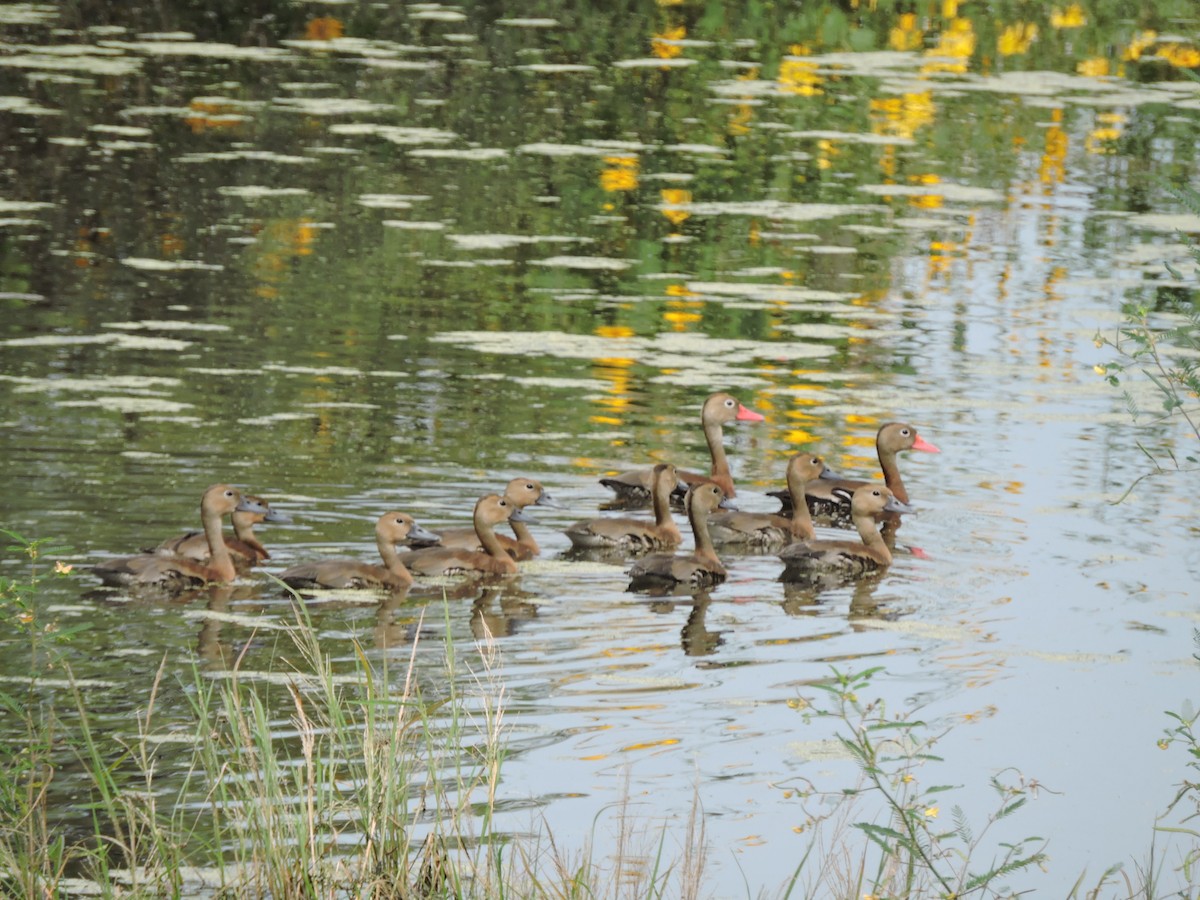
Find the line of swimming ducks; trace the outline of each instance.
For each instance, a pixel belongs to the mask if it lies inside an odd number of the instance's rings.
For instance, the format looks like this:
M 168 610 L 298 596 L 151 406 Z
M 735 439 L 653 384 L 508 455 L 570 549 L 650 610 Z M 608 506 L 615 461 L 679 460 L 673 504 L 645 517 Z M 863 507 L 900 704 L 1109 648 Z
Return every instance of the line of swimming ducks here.
M 783 503 L 778 513 L 741 512 L 732 505 L 736 491 L 723 445 L 723 427 L 730 423 L 763 421 L 764 417 L 723 392 L 711 395 L 702 407 L 701 421 L 712 462 L 709 474 L 681 471 L 668 462 L 599 479 L 615 493 L 614 507 L 652 506 L 654 521 L 630 516 L 605 516 L 578 521 L 564 530 L 575 552 L 638 555 L 629 571 L 631 591 L 661 592 L 676 589 L 703 589 L 723 582 L 727 573 L 716 551 L 717 546 L 777 551 L 785 566 L 780 581 L 813 585 L 850 580 L 889 567 L 900 515 L 913 511 L 897 465 L 897 454 L 907 450 L 940 452 L 907 423 L 891 422 L 880 427 L 875 442 L 885 482 L 849 480 L 832 471 L 819 455 L 796 453 L 786 467 L 786 491 L 769 492 Z M 540 552 L 524 510 L 534 505 L 560 507 L 537 480 L 516 477 L 501 494 L 486 494 L 475 503 L 472 527 L 432 532 L 401 511 L 386 512 L 374 527 L 382 566 L 351 559 L 324 559 L 291 566 L 277 576 L 292 589 L 405 589 L 418 577 L 502 576 L 518 573 L 517 561 L 531 559 Z M 171 538 L 141 554 L 102 561 L 91 570 L 108 586 L 180 592 L 216 582 L 228 582 L 271 556 L 252 530 L 258 523 L 289 521 L 265 501 L 223 483 L 207 489 L 201 500 L 202 530 Z M 813 516 L 832 526 L 856 528 L 860 541 L 816 539 Z M 673 552 L 684 539 L 671 512 L 674 503 L 682 503 L 693 535 L 695 549 L 686 555 Z M 235 537 L 224 534 L 223 519 L 231 517 Z M 506 521 L 514 532 L 512 537 L 496 532 Z

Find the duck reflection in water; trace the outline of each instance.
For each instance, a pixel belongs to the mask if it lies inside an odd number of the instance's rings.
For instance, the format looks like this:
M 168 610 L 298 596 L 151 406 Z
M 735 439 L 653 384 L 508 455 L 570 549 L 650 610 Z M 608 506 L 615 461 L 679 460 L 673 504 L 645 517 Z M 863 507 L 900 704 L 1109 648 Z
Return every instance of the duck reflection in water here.
M 506 637 L 516 634 L 522 625 L 537 616 L 538 606 L 529 599 L 534 595 L 511 586 L 490 586 L 483 589 L 473 602 L 470 621 L 470 628 L 476 640 L 484 641 L 499 637 Z
M 250 650 L 265 643 L 261 633 L 250 628 L 243 640 L 237 642 L 222 636 L 231 616 L 230 606 L 235 602 L 257 600 L 260 596 L 260 589 L 253 586 L 214 585 L 195 593 L 191 599 L 205 599 L 204 611 L 199 614 L 201 625 L 197 638 L 197 656 L 206 667 L 221 670 L 241 667 L 243 659 Z
M 819 617 L 831 615 L 835 606 L 841 601 L 843 589 L 851 591 L 847 618 L 851 623 L 855 620 L 890 617 L 887 608 L 876 595 L 885 573 L 879 572 L 858 579 L 849 584 L 844 581 L 824 584 L 802 583 L 784 583 L 784 597 L 781 607 L 787 615 L 795 617 Z
M 710 593 L 706 590 L 687 590 L 677 589 L 669 595 L 665 594 L 651 594 L 652 598 L 647 607 L 656 614 L 667 615 L 686 607 L 689 612 L 680 632 L 680 644 L 687 656 L 704 656 L 713 654 L 724 642 L 723 632 L 709 630 L 706 619 L 712 600 Z M 667 599 L 668 596 L 681 599 Z M 690 599 L 683 600 L 684 595 Z

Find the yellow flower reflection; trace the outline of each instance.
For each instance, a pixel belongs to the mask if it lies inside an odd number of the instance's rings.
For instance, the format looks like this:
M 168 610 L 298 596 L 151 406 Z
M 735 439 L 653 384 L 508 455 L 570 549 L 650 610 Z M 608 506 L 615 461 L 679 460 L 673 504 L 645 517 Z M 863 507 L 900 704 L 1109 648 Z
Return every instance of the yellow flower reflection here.
M 344 32 L 343 22 L 332 17 L 320 17 L 307 22 L 305 35 L 306 39 L 312 41 L 321 41 L 330 40 L 342 37 Z
M 789 48 L 789 55 L 784 57 L 780 64 L 778 82 L 781 90 L 802 96 L 816 96 L 823 93 L 821 86 L 825 80 L 818 73 L 816 64 L 798 57 L 806 56 L 810 52 L 805 45 L 794 45 Z
M 1045 132 L 1045 149 L 1042 155 L 1039 168 L 1039 179 L 1042 184 L 1061 183 L 1065 176 L 1065 163 L 1069 146 L 1069 137 L 1061 126 L 1063 111 L 1059 108 L 1052 111 L 1051 116 L 1052 124 Z
M 1084 26 L 1087 22 L 1086 14 L 1081 5 L 1077 3 L 1073 3 L 1064 10 L 1054 9 L 1050 17 L 1050 23 L 1055 29 L 1078 28 Z
M 896 25 L 889 31 L 889 45 L 892 49 L 900 51 L 910 51 L 920 49 L 923 44 L 923 34 L 918 25 L 918 20 L 916 15 L 912 13 L 904 13 L 899 16 Z
M 690 298 L 698 296 L 695 292 L 691 291 L 685 284 L 671 284 L 666 287 L 665 293 L 670 297 L 683 298 Z
M 241 127 L 247 120 L 247 116 L 240 112 L 237 106 L 217 100 L 193 99 L 189 104 L 189 109 L 185 119 L 192 132 L 198 134 L 213 129 L 227 129 Z
M 911 139 L 920 128 L 932 124 L 935 118 L 935 108 L 933 99 L 929 92 L 908 93 L 898 96 L 872 99 L 869 104 L 873 133 Z
M 660 193 L 662 204 L 660 210 L 672 225 L 678 227 L 692 215 L 685 207 L 692 202 L 692 192 L 685 189 L 662 189 Z
M 683 47 L 678 43 L 686 37 L 686 27 L 682 25 L 674 28 L 669 28 L 662 32 L 654 35 L 651 42 L 651 52 L 656 58 L 667 59 L 679 57 L 683 51 Z
M 1010 56 L 1026 53 L 1038 34 L 1037 24 L 1021 22 L 1005 27 L 997 39 L 997 52 L 1002 56 Z
M 1118 113 L 1108 113 L 1097 116 L 1097 126 L 1088 134 L 1084 144 L 1085 150 L 1089 153 L 1099 155 L 1107 155 L 1117 152 L 1116 144 L 1123 134 L 1124 116 Z
M 611 156 L 603 158 L 607 167 L 601 171 L 600 176 L 601 187 L 608 192 L 632 191 L 638 187 L 638 179 L 639 161 L 637 157 L 627 156 Z
M 964 18 L 952 19 L 947 29 L 939 36 L 938 44 L 926 51 L 926 56 L 942 58 L 938 61 L 928 63 L 921 68 L 926 72 L 940 72 L 963 73 L 967 72 L 967 62 L 974 53 L 976 45 L 976 38 L 971 20 Z

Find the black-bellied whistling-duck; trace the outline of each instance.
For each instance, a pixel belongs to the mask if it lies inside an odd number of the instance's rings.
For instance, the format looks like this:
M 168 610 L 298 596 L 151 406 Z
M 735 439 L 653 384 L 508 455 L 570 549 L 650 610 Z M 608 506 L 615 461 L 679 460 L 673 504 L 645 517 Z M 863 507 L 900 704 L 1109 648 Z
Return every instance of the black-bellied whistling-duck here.
M 500 495 L 490 494 L 481 498 L 475 505 L 473 519 L 476 534 L 483 551 L 435 546 L 400 554 L 400 559 L 415 576 L 470 576 L 515 574 L 518 570 L 517 564 L 500 543 L 494 529 L 505 521 L 522 520 L 525 514 Z
M 685 507 L 696 544 L 692 553 L 679 555 L 665 554 L 654 554 L 639 561 L 630 569 L 631 582 L 627 588 L 631 591 L 669 591 L 677 587 L 701 588 L 719 584 L 725 580 L 726 571 L 715 551 L 708 529 L 708 518 L 725 500 L 724 490 L 716 482 L 708 481 L 690 488 L 685 497 Z
M 791 518 L 780 515 L 737 511 L 720 512 L 710 517 L 708 525 L 713 542 L 718 545 L 741 545 L 753 547 L 769 547 L 813 538 L 815 534 L 812 519 L 804 499 L 807 484 L 818 478 L 838 478 L 827 466 L 821 457 L 806 453 L 799 453 L 792 456 L 787 465 L 786 479 L 790 496 L 793 502 Z
M 654 522 L 628 517 L 603 517 L 579 521 L 564 530 L 574 546 L 579 549 L 636 551 L 672 548 L 681 543 L 682 537 L 671 513 L 670 498 L 678 482 L 675 465 L 660 463 L 653 468 L 653 480 L 652 501 L 655 518 Z
M 503 497 L 512 505 L 520 510 L 532 505 L 559 508 L 558 504 L 537 480 L 526 478 L 514 478 L 507 484 Z M 528 519 L 509 519 L 515 537 L 497 534 L 497 539 L 509 555 L 519 561 L 532 559 L 540 553 L 540 547 L 527 526 Z M 473 527 L 465 528 L 445 529 L 434 534 L 435 541 L 418 541 L 410 539 L 408 543 L 412 548 L 418 548 L 439 546 L 450 549 L 464 549 L 482 552 L 483 548 Z
M 690 486 L 708 480 L 716 482 L 722 489 L 726 497 L 732 497 L 736 494 L 729 465 L 723 445 L 723 425 L 738 421 L 758 422 L 765 420 L 761 414 L 745 407 L 728 393 L 719 392 L 710 396 L 702 406 L 701 421 L 711 458 L 711 472 L 707 475 L 691 472 L 679 471 L 678 476 L 681 486 Z M 645 502 L 651 498 L 653 485 L 653 469 L 645 468 L 599 479 L 601 484 L 613 490 L 619 500 L 626 502 Z
M 391 511 L 382 515 L 375 524 L 376 542 L 383 565 L 376 565 L 350 559 L 328 559 L 291 566 L 279 575 L 280 579 L 294 589 L 315 588 L 340 589 L 382 588 L 389 590 L 400 590 L 409 586 L 414 579 L 400 559 L 395 546 L 415 536 L 419 540 L 432 534 L 417 524 L 411 516 L 402 512 Z
M 104 583 L 111 586 L 143 587 L 177 592 L 209 583 L 234 581 L 237 572 L 224 538 L 222 523 L 223 517 L 239 510 L 266 514 L 266 508 L 240 493 L 237 489 L 225 484 L 216 484 L 206 490 L 201 501 L 201 518 L 204 533 L 209 549 L 209 560 L 207 564 L 176 556 L 164 556 L 154 553 L 111 559 L 97 564 L 92 570 Z
M 910 503 L 897 463 L 897 453 L 909 450 L 939 453 L 939 448 L 919 436 L 916 428 L 906 423 L 893 422 L 882 425 L 877 433 L 876 442 L 877 454 L 884 477 L 884 483 L 900 503 Z M 830 517 L 833 525 L 848 526 L 852 523 L 850 504 L 832 494 L 835 488 L 840 488 L 851 496 L 857 488 L 873 482 L 845 479 L 821 479 L 810 483 L 806 489 L 806 500 L 812 515 Z M 791 504 L 790 495 L 785 492 L 768 492 L 784 504 L 780 514 L 786 514 Z
M 778 554 L 786 565 L 779 580 L 792 583 L 807 583 L 851 579 L 886 568 L 892 561 L 892 555 L 878 529 L 876 517 L 886 513 L 894 514 L 912 512 L 912 508 L 898 500 L 886 486 L 866 484 L 860 487 L 851 494 L 842 488 L 837 488 L 835 496 L 840 500 L 849 499 L 854 524 L 862 541 L 808 540 L 790 544 Z
M 231 516 L 235 537 L 224 539 L 238 572 L 243 573 L 251 567 L 270 558 L 270 554 L 254 533 L 254 526 L 259 523 L 290 522 L 290 517 L 273 509 L 264 498 L 247 495 L 246 499 L 257 503 L 265 509 L 266 513 L 244 510 L 235 510 Z M 184 557 L 204 563 L 208 561 L 210 554 L 207 539 L 202 531 L 193 531 L 164 541 L 151 551 L 160 555 Z

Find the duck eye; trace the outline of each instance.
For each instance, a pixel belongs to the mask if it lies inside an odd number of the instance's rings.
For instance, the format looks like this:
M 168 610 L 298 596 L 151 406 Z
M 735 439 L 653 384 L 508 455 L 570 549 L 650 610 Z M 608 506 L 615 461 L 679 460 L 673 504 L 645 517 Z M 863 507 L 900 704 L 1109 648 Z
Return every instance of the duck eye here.
M 902 429 L 901 430 L 901 434 L 906 436 L 910 434 L 910 430 L 906 428 Z
M 872 493 L 873 496 L 878 497 L 882 496 L 882 495 L 879 490 L 874 490 Z

